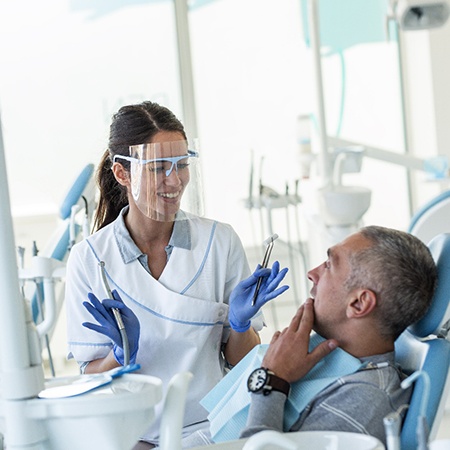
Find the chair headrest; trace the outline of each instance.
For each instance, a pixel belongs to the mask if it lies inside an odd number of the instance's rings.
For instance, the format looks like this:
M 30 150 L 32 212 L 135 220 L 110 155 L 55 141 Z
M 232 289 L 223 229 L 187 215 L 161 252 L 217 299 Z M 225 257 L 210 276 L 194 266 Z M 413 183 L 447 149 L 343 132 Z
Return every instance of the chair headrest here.
M 423 217 L 426 212 L 430 211 L 434 207 L 438 205 L 450 197 L 450 189 L 440 194 L 421 207 L 412 217 L 409 225 L 408 232 L 414 234 L 414 228 Z
M 438 281 L 436 289 L 430 308 L 422 319 L 408 328 L 411 333 L 421 338 L 429 336 L 431 334 L 439 334 L 439 330 L 450 318 L 450 233 L 443 233 L 433 238 L 428 245 L 432 255 L 436 263 L 438 274 Z

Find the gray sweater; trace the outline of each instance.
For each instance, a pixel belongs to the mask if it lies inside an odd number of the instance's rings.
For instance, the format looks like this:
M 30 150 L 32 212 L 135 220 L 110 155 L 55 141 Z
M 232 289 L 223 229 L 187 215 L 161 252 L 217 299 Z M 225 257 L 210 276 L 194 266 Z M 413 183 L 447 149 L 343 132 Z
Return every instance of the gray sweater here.
M 386 445 L 386 441 L 383 423 L 383 418 L 388 414 L 397 410 L 403 405 L 408 404 L 411 396 L 411 389 L 404 390 L 399 386 L 405 376 L 395 364 L 393 352 L 360 359 L 368 364 L 368 367 L 350 375 L 341 378 L 324 389 L 310 401 L 290 430 L 285 431 L 312 431 L 316 430 L 353 432 L 367 434 L 377 438 Z M 268 396 L 253 394 L 246 428 L 241 432 L 241 437 L 247 437 L 263 430 L 272 430 L 283 431 L 283 418 L 286 396 L 279 392 L 273 392 Z

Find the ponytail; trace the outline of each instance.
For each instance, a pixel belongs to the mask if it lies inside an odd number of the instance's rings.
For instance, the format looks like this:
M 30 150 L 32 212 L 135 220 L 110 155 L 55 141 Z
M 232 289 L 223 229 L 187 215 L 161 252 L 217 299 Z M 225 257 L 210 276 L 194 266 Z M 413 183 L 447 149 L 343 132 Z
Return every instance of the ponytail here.
M 112 161 L 108 150 L 106 150 L 101 160 L 97 169 L 96 178 L 100 193 L 99 200 L 94 219 L 94 232 L 104 227 L 115 220 L 124 206 L 128 205 L 127 191 L 125 187 L 119 184 L 115 178 L 112 169 Z

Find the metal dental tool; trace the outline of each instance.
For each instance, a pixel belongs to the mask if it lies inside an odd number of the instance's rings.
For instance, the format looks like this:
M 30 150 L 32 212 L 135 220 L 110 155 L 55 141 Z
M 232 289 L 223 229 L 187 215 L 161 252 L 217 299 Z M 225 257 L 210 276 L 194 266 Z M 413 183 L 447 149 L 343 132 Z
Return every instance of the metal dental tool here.
M 121 335 L 123 347 L 124 355 L 124 366 L 128 366 L 130 363 L 130 354 L 128 337 L 126 331 L 120 311 L 118 308 L 112 308 L 112 311 Z M 105 269 L 105 265 L 104 261 L 100 261 L 99 264 L 101 272 L 102 281 L 107 294 L 108 298 L 114 299 L 106 277 Z
M 263 244 L 267 246 L 266 249 L 261 267 L 263 268 L 267 268 L 274 243 L 275 240 L 279 237 L 278 234 L 274 234 L 265 240 Z M 257 282 L 256 289 L 253 298 L 252 302 L 252 306 L 254 306 L 256 302 L 257 297 L 259 293 L 262 282 L 262 278 L 260 277 Z

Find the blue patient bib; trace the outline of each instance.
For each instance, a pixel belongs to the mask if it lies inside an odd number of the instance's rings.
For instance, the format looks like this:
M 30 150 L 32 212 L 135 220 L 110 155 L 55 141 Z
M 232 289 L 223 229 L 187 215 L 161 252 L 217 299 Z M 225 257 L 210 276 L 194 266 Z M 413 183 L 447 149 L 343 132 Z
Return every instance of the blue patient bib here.
M 247 379 L 251 372 L 256 368 L 260 367 L 268 345 L 258 345 L 241 360 L 201 401 L 201 405 L 209 412 L 210 430 L 213 442 L 220 442 L 238 439 L 241 431 L 245 427 L 251 400 L 251 395 L 247 389 Z M 284 418 L 284 431 L 288 431 L 297 420 L 301 412 L 314 397 L 326 387 L 341 377 L 356 372 L 364 365 L 360 360 L 352 356 L 341 349 L 337 348 L 323 359 L 302 379 L 291 385 L 291 390 L 285 405 Z M 321 336 L 314 334 L 310 338 L 309 352 L 324 340 Z

